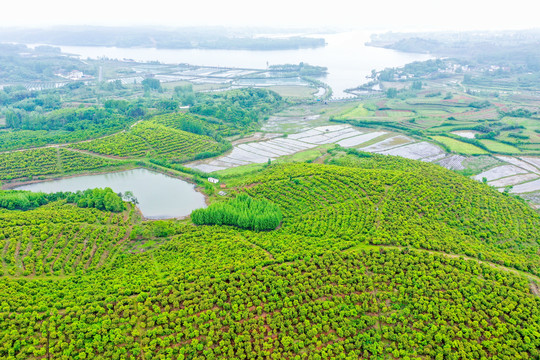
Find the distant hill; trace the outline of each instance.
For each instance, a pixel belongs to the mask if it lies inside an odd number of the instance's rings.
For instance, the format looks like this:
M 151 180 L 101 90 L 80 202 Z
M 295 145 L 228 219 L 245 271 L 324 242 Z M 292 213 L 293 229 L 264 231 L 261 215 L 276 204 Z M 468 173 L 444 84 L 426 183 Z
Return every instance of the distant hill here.
M 280 38 L 262 37 L 254 37 L 252 33 L 233 31 L 218 27 L 208 28 L 189 27 L 172 29 L 162 29 L 143 27 L 111 27 L 89 26 L 65 26 L 40 29 L 0 29 L 0 42 L 17 42 L 27 44 L 36 44 L 34 43 L 69 46 L 104 46 L 124 48 L 138 47 L 147 48 L 182 49 L 219 49 L 242 50 L 277 50 L 320 47 L 325 45 L 325 40 L 321 38 L 315 38 L 296 36 L 292 36 Z
M 367 45 L 387 48 L 406 52 L 434 54 L 439 57 L 451 57 L 470 60 L 475 60 L 481 63 L 497 64 L 501 63 L 524 64 L 528 66 L 536 66 L 537 70 L 540 57 L 540 30 L 502 31 L 437 32 L 411 33 L 390 33 L 374 34 Z

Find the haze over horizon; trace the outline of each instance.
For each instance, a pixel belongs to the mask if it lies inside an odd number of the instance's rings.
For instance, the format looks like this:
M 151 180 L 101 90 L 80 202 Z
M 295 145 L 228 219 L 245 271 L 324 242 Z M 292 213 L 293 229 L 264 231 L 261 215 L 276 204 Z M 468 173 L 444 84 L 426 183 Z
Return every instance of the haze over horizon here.
M 476 1 L 456 0 L 450 4 L 442 1 L 414 0 L 406 2 L 394 0 L 384 0 L 367 4 L 344 0 L 337 0 L 330 4 L 326 2 L 301 0 L 297 1 L 276 0 L 271 3 L 255 3 L 245 0 L 184 2 L 175 4 L 169 0 L 139 1 L 130 1 L 124 0 L 114 1 L 96 0 L 90 3 L 81 1 L 53 0 L 45 2 L 37 0 L 22 0 L 3 4 L 3 10 L 0 16 L 0 27 L 38 27 L 62 25 L 137 26 L 165 26 L 169 27 L 202 26 L 301 28 L 325 28 L 356 29 L 380 31 L 495 30 L 506 30 L 539 28 L 535 3 L 529 0 L 515 0 L 510 7 L 507 1 Z

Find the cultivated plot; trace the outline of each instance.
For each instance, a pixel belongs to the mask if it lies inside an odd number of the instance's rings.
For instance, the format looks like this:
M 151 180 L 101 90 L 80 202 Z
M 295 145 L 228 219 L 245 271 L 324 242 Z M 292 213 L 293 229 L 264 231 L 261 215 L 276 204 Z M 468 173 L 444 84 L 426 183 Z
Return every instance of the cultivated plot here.
M 501 187 L 512 186 L 539 178 L 539 176 L 535 174 L 529 173 L 527 174 L 517 175 L 503 178 L 496 180 L 488 182 L 489 185 L 496 187 Z
M 527 193 L 531 192 L 540 191 L 540 179 L 539 179 L 537 180 L 536 180 L 517 185 L 512 188 L 511 193 L 521 194 L 522 193 Z
M 420 160 L 430 158 L 437 160 L 444 156 L 445 156 L 445 152 L 439 147 L 433 144 L 426 142 L 421 142 L 412 144 L 399 147 L 381 152 L 382 154 L 399 156 L 404 157 L 409 159 Z
M 530 172 L 540 174 L 540 169 L 537 168 L 529 163 L 522 160 L 520 160 L 516 158 L 508 156 L 497 156 L 495 157 L 503 161 L 514 165 Z
M 463 170 L 471 168 L 469 160 L 478 158 L 455 154 L 447 154 L 440 146 L 424 141 L 419 142 L 408 136 L 401 134 L 394 135 L 386 131 L 373 131 L 359 130 L 347 124 L 320 126 L 315 127 L 311 126 L 285 137 L 276 133 L 268 134 L 260 133 L 250 138 L 238 140 L 234 144 L 233 150 L 226 155 L 217 158 L 189 163 L 188 167 L 198 169 L 207 173 L 252 164 L 259 164 L 274 160 L 282 156 L 286 156 L 311 149 L 324 144 L 338 144 L 344 147 L 354 147 L 363 151 L 396 156 L 428 162 L 433 162 L 452 170 Z M 489 185 L 502 189 L 508 186 L 513 186 L 512 192 L 518 194 L 535 192 L 540 190 L 540 158 L 534 157 L 501 156 L 487 157 L 494 162 L 501 161 L 506 164 L 496 166 L 473 177 L 475 180 L 482 181 L 485 177 Z M 275 117 L 272 121 L 282 126 L 292 119 L 291 117 L 281 118 Z M 307 116 L 300 119 L 307 124 L 319 116 Z M 489 164 L 481 167 L 494 166 Z
M 277 132 L 301 132 L 313 128 L 315 122 L 320 121 L 320 115 L 316 114 L 315 115 L 295 116 L 271 116 L 267 122 L 267 123 L 262 126 L 262 131 Z
M 362 149 L 363 151 L 374 152 L 384 151 L 401 146 L 414 142 L 413 139 L 404 135 L 397 135 L 371 145 L 366 147 Z
M 464 131 L 456 131 L 450 133 L 466 138 L 473 139 L 474 139 L 476 134 L 477 134 L 481 133 L 476 131 L 462 130 Z
M 538 169 L 540 169 L 540 158 L 536 157 L 521 157 L 520 159 L 535 166 Z
M 356 140 L 358 136 L 366 136 L 362 142 L 368 141 L 366 139 L 377 137 L 384 133 L 379 132 L 363 134 L 349 125 L 330 125 L 309 129 L 284 137 L 275 137 L 269 140 L 244 143 L 237 143 L 229 154 L 218 158 L 206 161 L 199 161 L 188 164 L 186 166 L 208 172 L 216 171 L 238 166 L 250 164 L 262 163 L 266 162 L 270 159 L 271 161 L 281 156 L 291 155 L 298 152 L 314 148 L 320 145 L 335 143 L 349 139 L 354 139 L 351 144 L 357 144 Z
M 387 134 L 387 132 L 381 131 L 377 132 L 373 132 L 355 136 L 338 142 L 339 145 L 345 147 L 355 147 L 382 136 Z
M 491 169 L 474 176 L 474 179 L 481 181 L 485 178 L 489 181 L 511 176 L 521 174 L 527 173 L 527 171 L 523 169 L 513 165 L 503 165 Z
M 459 155 L 455 154 L 457 155 L 451 155 L 444 158 L 438 161 L 437 163 L 442 166 L 448 169 L 453 170 L 461 170 L 465 169 L 463 162 L 466 158 L 465 156 Z

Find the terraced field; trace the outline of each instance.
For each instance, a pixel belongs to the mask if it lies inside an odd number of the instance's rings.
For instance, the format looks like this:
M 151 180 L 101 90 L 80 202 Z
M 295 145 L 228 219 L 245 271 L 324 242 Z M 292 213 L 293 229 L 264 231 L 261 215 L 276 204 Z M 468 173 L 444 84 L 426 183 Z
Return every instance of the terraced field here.
M 451 150 L 462 154 L 473 155 L 477 155 L 488 154 L 487 151 L 472 144 L 467 143 L 451 138 L 443 136 L 434 136 L 431 138 L 447 146 Z
M 132 221 L 128 218 L 128 212 L 121 214 L 107 213 L 93 209 L 83 209 L 61 203 L 50 205 L 26 212 L 20 212 L 0 210 L 0 237 L 2 241 L 1 259 L 2 263 L 2 274 L 12 276 L 42 276 L 80 274 L 97 269 L 107 264 L 111 257 L 120 251 L 121 245 L 127 241 L 128 224 Z
M 155 125 L 151 123 L 142 123 L 133 128 L 133 134 L 143 138 L 153 149 L 157 155 L 170 159 L 183 160 L 188 159 L 202 152 L 214 152 L 220 149 L 219 143 L 209 137 L 185 132 L 185 131 L 172 129 L 159 125 Z
M 478 110 L 474 110 L 446 115 L 445 117 L 453 117 L 457 120 L 462 121 L 468 121 L 489 120 L 493 120 L 499 117 L 498 109 L 493 107 L 488 109 Z
M 129 133 L 122 132 L 106 138 L 97 139 L 87 142 L 83 142 L 70 146 L 76 149 L 84 150 L 109 156 L 124 157 L 122 158 L 133 157 L 142 157 L 151 150 L 150 146 L 142 137 Z
M 97 154 L 119 157 L 129 157 L 133 158 L 142 157 L 147 154 L 162 158 L 183 161 L 191 159 L 197 155 L 204 152 L 213 153 L 223 151 L 224 146 L 208 136 L 195 134 L 161 125 L 157 122 L 147 121 L 138 124 L 131 128 L 129 132 L 124 132 L 112 136 L 81 143 L 71 146 L 78 149 L 90 151 Z
M 415 239 L 430 239 L 428 249 L 473 255 L 480 242 L 484 248 L 483 256 L 489 257 L 488 253 L 497 253 L 496 257 L 510 263 L 519 258 L 527 257 L 526 253 L 536 245 L 536 239 L 540 239 L 540 230 L 523 223 L 515 227 L 508 227 L 504 217 L 533 211 L 521 204 L 512 210 L 508 208 L 497 208 L 497 203 L 489 200 L 497 192 L 474 181 L 467 181 L 457 185 L 455 176 L 438 166 L 426 163 L 420 169 L 397 172 L 393 171 L 367 170 L 360 172 L 353 169 L 337 169 L 312 165 L 281 167 L 264 179 L 254 179 L 255 185 L 247 191 L 253 196 L 262 196 L 280 205 L 284 215 L 283 231 L 287 231 L 290 224 L 296 233 L 305 236 L 323 237 L 330 236 L 343 241 L 369 241 L 374 244 L 386 244 L 415 246 Z M 485 224 L 471 224 L 469 216 L 461 210 L 467 202 L 479 209 L 475 216 L 485 216 L 490 219 L 490 228 Z M 379 169 L 385 167 L 383 159 L 366 165 L 360 160 L 355 163 L 347 162 L 348 166 L 368 167 L 377 162 Z M 456 195 L 446 194 L 441 188 L 442 183 L 442 188 L 452 185 Z M 505 241 L 503 247 L 497 242 L 503 238 L 517 240 L 514 246 Z M 484 233 L 483 240 L 468 236 L 468 233 Z M 441 208 L 448 217 L 443 226 L 440 222 Z M 423 247 L 428 246 L 425 241 L 419 240 Z M 424 204 L 419 207 L 415 206 L 419 201 Z M 530 266 L 536 267 L 531 259 Z M 347 224 L 354 224 L 353 229 Z M 438 186 L 429 185 L 436 182 Z M 399 227 L 394 226 L 399 221 Z
M 34 177 L 55 174 L 69 174 L 75 172 L 100 169 L 119 166 L 116 162 L 102 158 L 88 155 L 62 148 L 43 148 L 39 149 L 0 153 L 0 180 L 10 180 L 23 178 L 30 179 Z
M 265 141 L 246 143 L 235 145 L 231 153 L 213 160 L 190 163 L 186 166 L 206 172 L 211 172 L 238 166 L 257 163 L 264 163 L 269 160 L 274 160 L 281 156 L 293 154 L 302 151 L 314 148 L 320 145 L 336 143 L 350 146 L 365 142 L 384 133 L 374 134 L 365 134 L 347 125 L 326 125 L 283 137 L 279 137 Z
M 47 149 L 32 150 L 24 151 L 20 151 L 9 153 L 4 153 L 0 154 L 0 179 L 7 180 L 28 176 L 45 175 L 58 172 L 58 157 L 57 150 L 52 148 Z
M 446 153 L 444 149 L 438 145 L 408 136 L 390 132 L 386 130 L 361 129 L 347 125 L 327 125 L 307 129 L 297 133 L 290 134 L 285 137 L 276 137 L 275 133 L 270 140 L 262 137 L 257 141 L 240 142 L 234 146 L 232 151 L 225 156 L 189 163 L 185 165 L 205 172 L 217 172 L 241 166 L 266 163 L 269 159 L 273 161 L 283 156 L 304 152 L 321 145 L 336 144 L 345 147 L 356 148 L 363 151 L 437 163 L 449 169 L 458 170 L 466 169 L 468 157 L 450 153 Z M 525 177 L 509 178 L 509 183 L 499 182 L 489 183 L 502 191 L 506 185 L 517 185 L 535 180 L 540 160 L 533 156 L 528 157 L 528 162 L 509 156 L 498 156 L 498 166 L 497 175 L 487 174 L 488 181 L 495 180 L 519 174 L 530 174 Z M 477 155 L 488 154 L 488 152 L 471 144 L 447 137 L 437 136 L 433 139 L 443 142 L 456 152 Z M 513 193 L 525 193 L 539 191 L 535 182 L 523 187 L 519 187 Z M 473 177 L 481 182 L 486 175 L 485 171 L 490 171 L 491 162 L 486 162 L 485 166 L 481 167 L 480 175 Z M 504 163 L 517 165 L 517 170 L 509 166 L 504 166 Z M 508 145 L 497 143 L 506 146 L 505 150 L 514 149 Z M 533 206 L 540 206 L 534 202 Z
M 521 153 L 521 150 L 511 145 L 487 139 L 484 139 L 479 141 L 483 144 L 491 151 L 498 153 L 517 154 Z

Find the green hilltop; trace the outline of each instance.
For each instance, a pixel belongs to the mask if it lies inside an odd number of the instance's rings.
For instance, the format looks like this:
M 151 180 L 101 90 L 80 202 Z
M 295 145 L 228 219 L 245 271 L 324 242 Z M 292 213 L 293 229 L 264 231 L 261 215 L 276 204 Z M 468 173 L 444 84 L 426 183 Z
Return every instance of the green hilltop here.
M 440 359 L 534 359 L 540 357 L 540 298 L 538 292 L 540 269 L 540 217 L 521 200 L 432 164 L 337 149 L 328 164 L 298 164 L 268 165 L 263 171 L 237 179 L 230 196 L 266 202 L 283 213 L 280 225 L 272 231 L 254 231 L 226 225 L 196 226 L 189 220 L 142 221 L 132 204 L 119 214 L 76 206 L 60 200 L 26 211 L 0 209 L 0 228 L 2 271 L 0 282 L 0 357 L 10 359 L 349 359 L 367 358 Z

